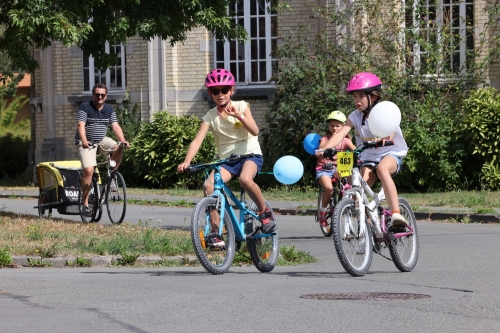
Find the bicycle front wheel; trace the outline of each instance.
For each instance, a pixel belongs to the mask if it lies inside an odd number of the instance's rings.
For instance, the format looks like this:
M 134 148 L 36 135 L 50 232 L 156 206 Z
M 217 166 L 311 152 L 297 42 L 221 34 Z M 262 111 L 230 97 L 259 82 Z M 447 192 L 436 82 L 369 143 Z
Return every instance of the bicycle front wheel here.
M 218 198 L 206 197 L 197 204 L 193 212 L 191 222 L 191 236 L 194 249 L 198 259 L 203 267 L 209 272 L 216 275 L 225 273 L 230 267 L 233 261 L 235 252 L 235 238 L 233 226 L 227 211 L 224 212 L 224 222 L 221 235 L 216 232 L 212 232 L 212 225 L 219 226 L 221 222 L 220 220 L 221 212 Z
M 395 266 L 402 272 L 411 272 L 416 265 L 418 258 L 419 244 L 416 220 L 414 213 L 408 201 L 404 198 L 399 197 L 400 214 L 406 219 L 407 223 L 413 230 L 413 234 L 411 235 L 398 238 L 390 236 L 390 240 L 388 243 L 388 247 Z M 407 230 L 400 230 L 403 232 Z M 393 232 L 397 234 L 397 231 Z
M 110 176 L 108 183 L 106 185 L 106 196 L 107 210 L 109 218 L 112 224 L 121 224 L 125 216 L 126 210 L 127 201 L 126 188 L 125 182 L 123 176 L 117 171 L 113 171 Z
M 84 210 L 83 200 L 81 188 L 79 191 L 78 203 L 79 205 L 79 210 L 82 221 L 85 223 L 93 222 L 95 219 L 96 213 L 99 205 L 98 201 L 98 190 L 96 178 L 92 177 L 91 186 L 89 194 L 88 203 L 88 211 Z
M 257 269 L 261 272 L 269 272 L 273 270 L 277 263 L 279 252 L 279 239 L 277 229 L 271 234 L 265 234 L 260 230 L 250 239 L 247 240 L 247 248 L 251 256 L 252 261 Z M 255 230 L 260 227 L 261 223 L 253 218 L 253 222 L 252 226 L 246 229 L 246 233 L 251 233 Z M 256 204 L 252 202 L 249 209 L 258 215 L 258 210 Z M 272 208 L 266 200 L 265 203 L 272 213 L 273 219 L 276 221 Z
M 355 207 L 355 201 L 350 198 L 345 198 L 337 204 L 334 212 L 333 225 L 333 240 L 338 257 L 344 269 L 353 276 L 362 276 L 366 274 L 370 267 L 373 255 L 371 242 L 372 242 L 371 232 L 366 223 L 361 224 L 359 218 L 359 211 Z

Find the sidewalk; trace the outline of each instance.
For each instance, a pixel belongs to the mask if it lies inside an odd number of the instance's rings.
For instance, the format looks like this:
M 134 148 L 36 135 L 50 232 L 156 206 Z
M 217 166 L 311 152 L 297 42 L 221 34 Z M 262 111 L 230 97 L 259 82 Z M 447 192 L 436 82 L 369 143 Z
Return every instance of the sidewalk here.
M 423 207 L 419 207 L 419 211 L 414 212 L 417 220 L 422 220 L 441 221 L 445 220 L 458 222 L 475 223 L 500 223 L 500 209 L 495 209 L 496 214 L 474 214 L 472 209 L 467 208 L 432 207 L 427 206 Z M 316 212 L 316 202 L 309 201 L 278 201 L 268 200 L 274 211 L 283 215 L 314 215 Z M 128 198 L 140 200 L 156 200 L 164 202 L 171 202 L 184 201 L 196 203 L 202 198 L 198 197 L 178 196 L 160 195 L 136 194 L 128 193 Z M 38 199 L 38 190 L 21 191 L 17 190 L 0 190 L 0 198 L 29 198 Z

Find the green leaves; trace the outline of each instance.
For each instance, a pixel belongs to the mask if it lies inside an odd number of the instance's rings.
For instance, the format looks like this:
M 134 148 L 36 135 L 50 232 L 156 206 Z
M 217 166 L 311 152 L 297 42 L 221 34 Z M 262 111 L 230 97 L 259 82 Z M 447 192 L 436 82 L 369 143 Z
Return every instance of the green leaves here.
M 475 163 L 482 164 L 481 172 L 482 172 L 481 178 L 485 181 L 485 186 L 492 189 L 496 189 L 500 188 L 500 177 L 499 164 L 496 158 L 498 154 L 499 150 L 500 131 L 498 126 L 500 119 L 500 95 L 496 89 L 492 88 L 472 90 L 470 97 L 463 101 L 465 114 L 460 125 L 460 131 L 468 140 L 473 148 L 472 153 L 479 156 Z
M 202 188 L 203 174 L 177 174 L 177 166 L 182 163 L 191 142 L 197 134 L 200 124 L 200 119 L 195 116 L 185 116 L 179 117 L 171 115 L 166 111 L 155 112 L 153 122 L 144 124 L 137 137 L 133 140 L 132 145 L 126 154 L 127 163 L 133 162 L 135 177 L 146 181 L 146 186 L 152 187 L 167 188 L 177 186 L 184 186 L 190 188 Z M 214 161 L 216 153 L 215 144 L 212 134 L 208 133 L 192 163 L 197 163 Z
M 186 40 L 188 32 L 198 27 L 203 26 L 220 38 L 242 41 L 248 37 L 244 27 L 235 24 L 228 16 L 227 7 L 230 2 L 226 0 L 201 1 L 197 0 L 158 0 L 154 1 L 124 0 L 105 1 L 101 0 L 82 1 L 74 0 L 26 0 L 22 1 L 3 1 L 0 5 L 0 23 L 5 29 L 0 35 L 0 53 L 4 51 L 11 60 L 12 70 L 21 70 L 32 73 L 39 65 L 32 57 L 31 47 L 45 49 L 54 41 L 59 41 L 67 46 L 76 45 L 82 49 L 86 55 L 92 55 L 96 60 L 96 66 L 106 68 L 112 65 L 115 58 L 105 55 L 104 46 L 106 41 L 116 44 L 125 43 L 127 37 L 139 36 L 147 41 L 157 35 L 173 44 Z M 277 0 L 270 1 L 275 4 Z

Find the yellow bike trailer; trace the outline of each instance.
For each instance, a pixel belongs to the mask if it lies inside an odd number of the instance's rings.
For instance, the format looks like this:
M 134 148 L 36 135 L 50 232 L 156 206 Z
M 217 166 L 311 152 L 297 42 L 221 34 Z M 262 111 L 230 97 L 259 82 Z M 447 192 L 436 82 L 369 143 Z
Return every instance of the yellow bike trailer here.
M 78 159 L 73 161 L 55 161 L 39 163 L 36 167 L 39 187 L 39 193 L 38 206 L 33 207 L 38 209 L 40 217 L 44 216 L 47 217 L 52 214 L 52 209 L 55 207 L 60 214 L 75 215 L 80 215 L 78 205 L 80 193 L 80 184 L 82 168 L 81 163 Z

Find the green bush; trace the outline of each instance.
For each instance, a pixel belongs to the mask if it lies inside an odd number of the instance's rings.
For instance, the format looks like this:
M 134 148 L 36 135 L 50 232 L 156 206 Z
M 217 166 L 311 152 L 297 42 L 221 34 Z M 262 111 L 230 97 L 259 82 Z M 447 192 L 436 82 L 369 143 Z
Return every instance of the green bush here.
M 137 137 L 132 141 L 131 146 L 126 155 L 126 160 L 133 163 L 133 171 L 136 178 L 145 181 L 144 186 L 150 187 L 163 188 L 178 186 L 183 186 L 189 188 L 201 188 L 204 175 L 199 173 L 189 174 L 177 174 L 177 166 L 182 163 L 187 152 L 189 145 L 198 131 L 200 124 L 200 119 L 195 116 L 185 116 L 179 117 L 171 115 L 166 111 L 155 112 L 152 123 L 144 123 L 142 128 Z M 203 163 L 213 161 L 216 155 L 216 148 L 212 134 L 209 132 L 192 163 Z
M 499 153 L 500 129 L 498 125 L 500 121 L 500 93 L 495 88 L 479 89 L 472 91 L 469 97 L 463 102 L 465 114 L 461 122 L 460 133 L 463 133 L 472 148 L 472 154 L 474 154 L 474 163 L 481 166 L 481 178 L 484 182 L 483 186 L 492 189 L 498 189 L 500 186 L 500 161 L 496 158 Z

